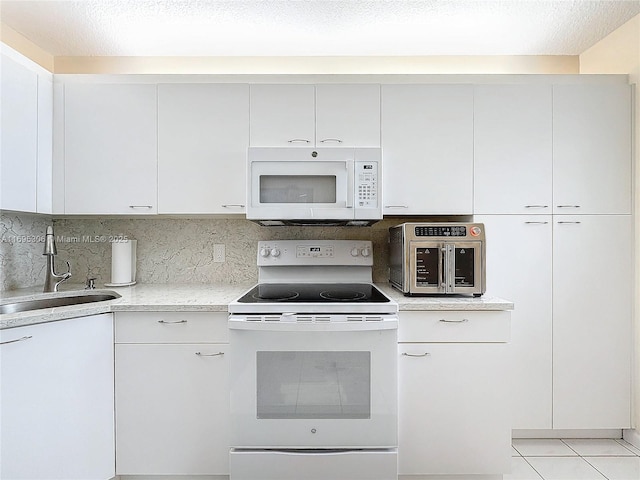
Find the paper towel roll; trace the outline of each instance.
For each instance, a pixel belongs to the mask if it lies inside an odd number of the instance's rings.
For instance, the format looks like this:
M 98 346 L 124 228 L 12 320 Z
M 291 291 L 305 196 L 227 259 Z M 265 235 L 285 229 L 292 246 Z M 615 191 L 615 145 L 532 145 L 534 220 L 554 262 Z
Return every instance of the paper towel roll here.
M 112 242 L 112 256 L 111 279 L 111 284 L 130 284 L 135 282 L 136 270 L 136 254 L 137 240 L 128 239 L 130 240 Z

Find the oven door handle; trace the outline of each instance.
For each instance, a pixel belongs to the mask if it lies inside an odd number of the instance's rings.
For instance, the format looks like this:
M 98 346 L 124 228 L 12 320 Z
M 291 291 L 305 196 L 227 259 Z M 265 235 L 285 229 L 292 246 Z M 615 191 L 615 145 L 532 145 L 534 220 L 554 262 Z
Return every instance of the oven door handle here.
M 398 320 L 396 316 L 379 321 L 355 321 L 333 322 L 303 322 L 267 321 L 249 321 L 242 319 L 237 319 L 230 318 L 228 324 L 229 329 L 236 330 L 289 332 L 338 331 L 338 332 L 361 331 L 397 330 L 398 326 Z

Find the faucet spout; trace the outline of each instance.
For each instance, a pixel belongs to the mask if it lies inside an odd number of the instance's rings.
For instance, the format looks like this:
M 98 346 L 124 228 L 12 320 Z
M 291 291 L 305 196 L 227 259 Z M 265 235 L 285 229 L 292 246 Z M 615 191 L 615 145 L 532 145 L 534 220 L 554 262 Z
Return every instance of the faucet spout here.
M 44 253 L 43 253 L 47 258 L 45 282 L 43 292 L 57 292 L 59 285 L 71 277 L 69 262 L 67 260 L 67 272 L 60 274 L 56 273 L 55 268 L 55 263 L 54 258 L 57 254 L 57 250 L 52 226 L 48 226 L 46 231 Z

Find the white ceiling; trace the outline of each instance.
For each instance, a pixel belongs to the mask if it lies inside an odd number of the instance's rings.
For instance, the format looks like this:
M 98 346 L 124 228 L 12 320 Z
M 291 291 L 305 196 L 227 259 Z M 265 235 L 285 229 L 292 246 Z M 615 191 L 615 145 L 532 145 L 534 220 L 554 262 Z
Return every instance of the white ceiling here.
M 640 0 L 557 0 L 553 1 L 531 0 L 152 0 L 77 0 L 58 1 L 0 0 L 0 20 L 55 56 L 266 56 L 471 55 L 578 55 L 640 12 Z

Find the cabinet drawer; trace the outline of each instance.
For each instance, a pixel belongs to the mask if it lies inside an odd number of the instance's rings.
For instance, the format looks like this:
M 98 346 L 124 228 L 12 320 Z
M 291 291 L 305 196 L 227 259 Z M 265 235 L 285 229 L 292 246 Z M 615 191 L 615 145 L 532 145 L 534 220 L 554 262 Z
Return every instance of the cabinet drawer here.
M 398 342 L 508 342 L 510 337 L 510 311 L 505 311 L 402 311 L 399 316 Z
M 227 314 L 220 312 L 116 312 L 115 317 L 115 343 L 228 343 L 228 337 Z

